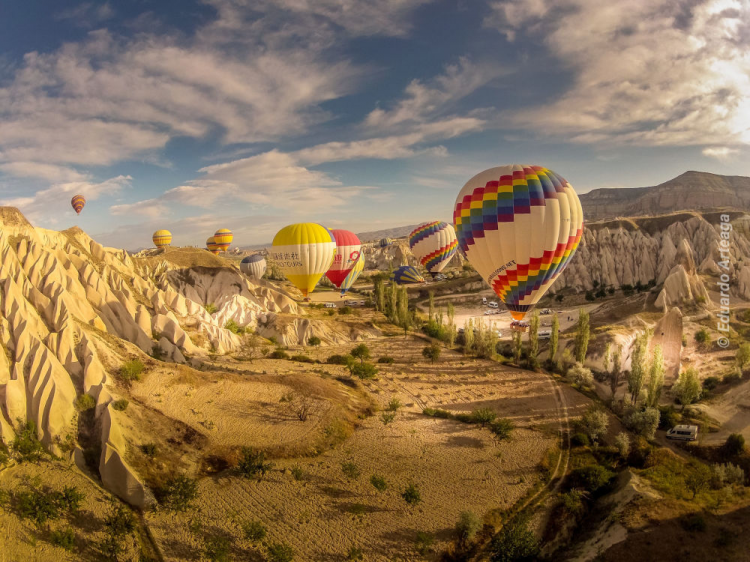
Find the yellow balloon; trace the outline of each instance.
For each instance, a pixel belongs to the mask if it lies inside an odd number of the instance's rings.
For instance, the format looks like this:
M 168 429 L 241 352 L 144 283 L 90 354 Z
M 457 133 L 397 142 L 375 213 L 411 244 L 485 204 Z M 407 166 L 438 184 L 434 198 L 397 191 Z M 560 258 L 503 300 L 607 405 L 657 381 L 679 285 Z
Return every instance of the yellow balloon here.
M 224 228 L 216 231 L 213 238 L 220 251 L 227 251 L 229 247 L 233 240 L 233 233 L 228 229 Z
M 290 282 L 296 286 L 305 297 L 312 291 L 320 279 L 329 269 L 333 261 L 336 250 L 336 242 L 330 231 L 321 225 L 314 223 L 300 223 L 287 226 L 280 230 L 274 238 L 269 254 Z
M 167 230 L 157 230 L 153 235 L 152 239 L 154 244 L 158 248 L 162 248 L 171 244 L 172 236 L 171 232 Z

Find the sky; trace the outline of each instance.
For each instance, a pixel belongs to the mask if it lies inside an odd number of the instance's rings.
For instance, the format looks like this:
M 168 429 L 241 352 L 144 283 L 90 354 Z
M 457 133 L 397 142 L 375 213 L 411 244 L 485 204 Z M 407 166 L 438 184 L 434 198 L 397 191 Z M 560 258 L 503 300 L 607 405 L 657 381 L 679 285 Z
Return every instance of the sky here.
M 510 163 L 541 164 L 566 178 L 581 194 L 596 188 L 658 185 L 688 170 L 750 176 L 750 0 L 152 0 L 91 1 L 27 0 L 0 2 L 0 204 L 18 207 L 34 225 L 59 230 L 78 225 L 104 245 L 130 249 L 150 247 L 153 230 L 165 228 L 173 232 L 173 245 L 203 245 L 217 228 L 231 228 L 238 246 L 268 243 L 285 224 L 309 221 L 360 232 L 450 218 L 457 193 L 470 177 L 487 168 Z M 69 205 L 72 195 L 83 194 L 88 203 L 79 217 Z

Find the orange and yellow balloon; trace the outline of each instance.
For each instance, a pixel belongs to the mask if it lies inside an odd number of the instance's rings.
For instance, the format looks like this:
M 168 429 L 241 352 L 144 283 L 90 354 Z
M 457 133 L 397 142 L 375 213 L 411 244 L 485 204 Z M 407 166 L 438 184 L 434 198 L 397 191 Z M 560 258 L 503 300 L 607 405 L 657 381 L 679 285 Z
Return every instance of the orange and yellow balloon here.
M 170 231 L 166 230 L 157 230 L 153 235 L 152 239 L 154 244 L 157 248 L 162 248 L 170 245 L 172 240 L 172 235 Z
M 208 238 L 206 242 L 206 246 L 207 250 L 211 252 L 212 254 L 217 255 L 220 251 L 220 247 L 216 244 L 214 236 Z
M 459 192 L 454 209 L 454 223 L 459 246 L 471 264 L 495 291 L 516 320 L 522 320 L 549 288 L 570 261 L 580 242 L 583 229 L 583 215 L 580 200 L 569 182 L 547 168 L 527 165 L 507 165 L 489 169 L 471 178 Z

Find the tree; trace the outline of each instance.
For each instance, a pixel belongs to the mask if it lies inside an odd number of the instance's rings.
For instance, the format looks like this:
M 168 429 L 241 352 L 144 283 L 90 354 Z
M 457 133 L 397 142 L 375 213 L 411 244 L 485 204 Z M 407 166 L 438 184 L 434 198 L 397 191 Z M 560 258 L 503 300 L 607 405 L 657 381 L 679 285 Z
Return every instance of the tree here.
M 645 373 L 645 362 L 648 344 L 644 333 L 636 337 L 631 360 L 631 369 L 628 378 L 628 389 L 630 393 L 632 404 L 636 404 L 644 383 Z
M 378 372 L 378 369 L 374 365 L 370 363 L 360 363 L 352 362 L 348 367 L 351 375 L 360 379 L 373 379 Z
M 621 432 L 615 437 L 615 446 L 617 449 L 620 457 L 624 459 L 628 457 L 630 450 L 630 439 L 627 433 Z
M 741 434 L 734 433 L 727 437 L 726 441 L 722 447 L 722 451 L 725 456 L 729 458 L 737 457 L 743 453 L 745 449 L 745 437 Z
M 316 336 L 311 336 L 308 340 L 307 344 L 309 345 L 307 346 L 312 346 L 319 347 L 322 343 L 320 338 Z
M 514 363 L 519 366 L 522 353 L 522 332 L 518 331 L 513 331 L 512 336 L 513 347 L 514 359 Z
M 482 529 L 483 525 L 482 521 L 474 512 L 466 511 L 461 513 L 455 527 L 456 534 L 459 545 L 464 548 L 470 544 L 474 539 L 477 533 Z
M 614 399 L 617 388 L 619 386 L 621 375 L 621 357 L 622 349 L 620 345 L 617 345 L 613 354 L 612 361 L 612 370 L 610 374 L 610 386 L 612 394 L 612 398 Z
M 550 339 L 549 355 L 549 359 L 552 364 L 556 364 L 556 357 L 558 349 L 559 339 L 559 319 L 557 313 L 555 313 L 552 320 Z
M 606 412 L 592 405 L 582 417 L 580 424 L 583 431 L 594 443 L 598 442 L 599 438 L 606 433 L 609 423 L 609 417 Z
M 661 412 L 656 408 L 647 407 L 643 410 L 633 412 L 626 420 L 627 425 L 636 432 L 647 439 L 653 439 L 656 431 L 659 426 Z
M 694 499 L 698 493 L 708 488 L 712 478 L 712 474 L 710 469 L 701 463 L 695 463 L 692 467 L 685 481 L 686 486 L 692 493 L 692 499 Z
M 453 303 L 448 303 L 447 308 L 448 325 L 447 330 L 448 341 L 448 345 L 452 348 L 456 340 L 457 332 L 454 320 L 455 314 L 455 309 Z
M 589 313 L 582 309 L 580 309 L 575 338 L 575 355 L 576 361 L 582 364 L 584 363 L 586 358 L 590 336 L 590 322 Z
M 539 549 L 539 542 L 534 533 L 529 529 L 527 518 L 521 519 L 516 518 L 504 525 L 500 532 L 493 540 L 491 544 L 491 562 L 531 562 L 536 559 Z
M 750 362 L 750 343 L 744 343 L 740 345 L 740 346 L 736 354 L 736 361 L 738 366 L 740 370 L 744 370 L 744 369 Z
M 349 354 L 354 358 L 360 360 L 360 363 L 364 363 L 364 361 L 371 358 L 371 352 L 366 344 L 363 343 L 356 346 Z
M 409 310 L 408 299 L 408 294 L 406 288 L 402 287 L 398 292 L 397 303 L 397 322 L 404 330 L 404 335 L 406 336 L 413 322 L 411 314 Z
M 536 367 L 538 363 L 537 358 L 539 347 L 538 331 L 540 322 L 538 313 L 535 312 L 530 320 L 529 329 L 529 355 L 528 362 L 531 367 Z
M 657 407 L 658 405 L 662 389 L 664 382 L 665 370 L 662 349 L 661 345 L 656 345 L 654 349 L 654 354 L 649 372 L 648 395 L 647 404 L 651 407 Z
M 696 401 L 700 396 L 702 392 L 702 388 L 699 380 L 697 371 L 692 367 L 679 374 L 678 382 L 674 385 L 674 392 L 680 404 L 684 407 Z
M 606 373 L 609 373 L 610 369 L 611 353 L 611 343 L 607 342 L 605 346 L 605 350 L 603 356 L 603 368 Z
M 464 327 L 464 350 L 466 353 L 470 353 L 474 346 L 474 328 L 472 319 L 470 318 L 465 322 Z
M 373 278 L 374 288 L 374 298 L 376 309 L 380 312 L 385 312 L 385 292 L 383 280 L 380 276 L 376 276 Z
M 432 343 L 432 344 L 423 348 L 422 354 L 424 358 L 430 360 L 434 364 L 436 360 L 440 359 L 441 350 L 440 346 L 436 343 Z
M 568 371 L 566 375 L 567 379 L 572 383 L 581 386 L 590 386 L 593 381 L 593 376 L 591 370 L 576 362 Z
M 428 321 L 432 321 L 435 315 L 434 292 L 435 291 L 429 291 L 428 296 L 429 307 L 428 316 Z

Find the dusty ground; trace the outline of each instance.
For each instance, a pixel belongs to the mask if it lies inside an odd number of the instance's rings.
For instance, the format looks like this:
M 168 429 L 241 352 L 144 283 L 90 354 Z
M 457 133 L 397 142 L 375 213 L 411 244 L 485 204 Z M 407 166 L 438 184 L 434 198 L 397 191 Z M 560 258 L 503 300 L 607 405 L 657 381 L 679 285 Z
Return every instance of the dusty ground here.
M 262 482 L 248 481 L 229 471 L 201 480 L 197 511 L 173 516 L 162 512 L 146 515 L 149 525 L 168 560 L 197 560 L 204 536 L 221 531 L 232 535 L 237 553 L 251 558 L 259 550 L 241 537 L 241 523 L 259 519 L 267 526 L 270 542 L 283 541 L 293 545 L 299 560 L 342 560 L 351 546 L 361 547 L 370 560 L 419 559 L 413 544 L 419 530 L 436 535 L 435 550 L 446 546 L 460 511 L 471 510 L 481 515 L 494 508 L 508 508 L 524 496 L 541 478 L 537 467 L 547 449 L 558 444 L 559 412 L 551 381 L 544 375 L 522 371 L 488 361 L 467 359 L 455 352 L 447 352 L 434 366 L 424 362 L 420 352 L 425 343 L 422 339 L 397 337 L 368 342 L 375 358 L 389 354 L 396 363 L 382 366 L 378 379 L 364 386 L 382 409 L 394 397 L 404 404 L 391 424 L 385 426 L 378 415 L 367 418 L 344 444 L 315 457 L 276 459 L 274 469 Z M 279 400 L 285 390 L 251 381 L 206 384 L 185 397 L 181 383 L 161 391 L 163 403 L 175 402 L 169 410 L 189 423 L 192 407 L 210 413 L 217 426 L 210 438 L 260 447 L 279 439 L 305 441 L 326 424 L 313 418 L 304 423 L 279 413 Z M 429 418 L 420 413 L 427 406 L 462 412 L 488 406 L 517 425 L 512 440 L 495 444 L 488 430 L 450 420 Z M 349 391 L 349 387 L 335 380 L 339 367 L 263 360 L 232 367 L 250 372 L 300 370 L 298 376 L 328 382 Z M 399 495 L 410 482 L 419 486 L 423 502 L 410 508 Z M 218 401 L 217 386 L 245 409 L 218 407 L 212 410 L 208 400 Z M 347 352 L 351 346 L 308 350 L 316 359 Z M 388 482 L 388 489 L 381 494 L 368 482 L 372 474 L 381 474 Z M 361 475 L 353 481 L 344 475 L 341 464 L 353 461 Z M 138 392 L 149 394 L 161 383 L 147 380 Z M 585 398 L 571 402 L 571 415 L 585 407 Z M 305 475 L 300 481 L 295 480 L 289 469 L 296 464 Z

